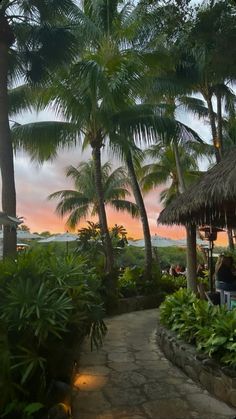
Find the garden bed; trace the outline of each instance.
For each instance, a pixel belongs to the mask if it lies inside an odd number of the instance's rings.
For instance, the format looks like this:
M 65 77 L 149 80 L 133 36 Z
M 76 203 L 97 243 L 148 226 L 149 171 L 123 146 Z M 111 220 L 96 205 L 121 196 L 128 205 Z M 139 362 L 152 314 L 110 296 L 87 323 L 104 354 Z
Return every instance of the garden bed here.
M 168 359 L 174 364 L 181 368 L 189 377 L 202 386 L 219 399 L 236 407 L 236 371 L 227 367 L 222 367 L 215 361 L 204 355 L 198 353 L 193 345 L 188 344 L 177 338 L 175 333 L 164 327 L 158 319 L 157 330 L 157 343 Z

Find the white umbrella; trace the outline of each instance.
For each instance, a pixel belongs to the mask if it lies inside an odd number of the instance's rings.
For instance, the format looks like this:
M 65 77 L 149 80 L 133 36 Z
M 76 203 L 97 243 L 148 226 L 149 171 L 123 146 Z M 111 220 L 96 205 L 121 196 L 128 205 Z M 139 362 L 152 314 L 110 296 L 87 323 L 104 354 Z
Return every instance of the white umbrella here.
M 68 233 L 64 233 L 62 234 L 54 235 L 49 237 L 45 239 L 40 240 L 37 242 L 42 243 L 59 242 L 70 242 L 75 241 L 78 239 L 78 235 Z
M 65 234 L 60 234 L 49 237 L 45 239 L 39 240 L 38 243 L 44 243 L 61 242 L 65 242 L 66 244 L 66 251 L 68 255 L 68 243 L 74 241 L 75 241 L 78 239 L 78 235 L 67 233 L 63 233 Z
M 181 245 L 178 240 L 174 240 L 159 236 L 152 236 L 151 238 L 151 242 L 153 247 L 167 247 L 174 246 L 178 247 Z M 139 247 L 144 247 L 145 245 L 144 240 L 142 239 L 140 240 L 128 241 L 128 244 L 132 246 Z
M 18 230 L 17 231 L 17 239 L 23 239 L 27 240 L 36 239 L 40 238 L 40 235 L 33 233 L 28 232 L 30 231 Z
M 17 240 L 29 240 L 36 239 L 40 238 L 40 236 L 36 234 L 28 232 L 29 231 L 17 230 Z M 0 231 L 0 239 L 4 238 L 3 237 L 3 231 Z
M 186 239 L 178 240 L 174 240 L 167 238 L 159 236 L 152 236 L 151 238 L 151 242 L 153 247 L 186 247 Z M 140 240 L 135 240 L 133 241 L 129 240 L 128 243 L 129 245 L 139 247 L 145 247 L 144 240 L 142 239 Z M 198 239 L 197 240 L 197 244 L 203 244 L 204 242 L 202 240 Z

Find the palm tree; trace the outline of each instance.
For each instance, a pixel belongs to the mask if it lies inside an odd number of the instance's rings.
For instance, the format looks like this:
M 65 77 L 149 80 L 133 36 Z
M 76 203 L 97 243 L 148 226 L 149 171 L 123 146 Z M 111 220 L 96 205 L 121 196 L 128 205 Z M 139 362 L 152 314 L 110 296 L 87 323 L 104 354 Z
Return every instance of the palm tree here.
M 164 189 L 160 194 L 161 201 L 165 206 L 169 204 L 173 198 L 175 198 L 178 193 L 179 195 L 180 183 L 176 165 L 176 155 L 172 145 L 163 146 L 163 144 L 156 144 L 146 151 L 146 156 L 155 160 L 155 162 L 146 165 L 142 167 L 141 172 L 142 176 L 141 181 L 142 188 L 144 192 L 148 192 L 158 186 L 169 183 L 169 187 Z M 197 161 L 198 156 L 195 150 L 191 152 L 186 151 L 186 147 L 179 145 L 178 150 L 180 163 L 185 185 L 188 186 L 199 177 L 199 169 Z
M 96 216 L 99 212 L 98 200 L 96 192 L 94 188 L 95 178 L 95 169 L 93 160 L 86 162 L 79 163 L 78 169 L 72 166 L 68 167 L 66 174 L 70 178 L 74 181 L 75 190 L 64 190 L 58 191 L 50 195 L 48 199 L 61 199 L 56 208 L 56 212 L 62 217 L 67 214 L 70 214 L 66 224 L 71 228 L 74 229 L 81 220 L 91 216 Z M 126 211 L 133 217 L 139 217 L 139 211 L 137 205 L 132 202 L 124 199 L 131 194 L 127 188 L 129 182 L 127 175 L 122 167 L 117 168 L 112 173 L 110 163 L 106 162 L 101 168 L 102 174 L 103 191 L 104 197 L 104 205 L 109 206 L 117 211 Z
M 13 134 L 18 137 L 18 142 L 33 155 L 43 159 L 45 153 L 38 152 L 39 148 L 38 140 L 45 146 L 50 148 L 48 155 L 49 157 L 57 147 L 67 145 L 80 137 L 85 145 L 91 146 L 95 170 L 95 186 L 98 202 L 99 220 L 104 238 L 107 262 L 107 273 L 112 273 L 114 264 L 113 255 L 104 202 L 101 166 L 101 153 L 104 146 L 116 138 L 120 141 L 131 137 L 136 143 L 142 141 L 153 141 L 157 131 L 163 132 L 167 124 L 181 131 L 180 125 L 164 118 L 161 112 L 154 106 L 146 104 L 137 104 L 137 98 L 146 81 L 150 65 L 154 67 L 153 60 L 150 60 L 150 53 L 143 54 L 137 36 L 140 26 L 140 16 L 138 16 L 138 7 L 131 8 L 126 5 L 122 8 L 119 1 L 100 0 L 92 2 L 84 2 L 84 8 L 81 12 L 83 24 L 78 36 L 82 43 L 79 58 L 69 69 L 61 71 L 55 78 L 53 86 L 44 91 L 41 103 L 50 104 L 64 117 L 64 121 L 55 123 L 28 124 L 22 127 L 16 126 Z M 129 159 L 131 169 L 131 160 Z
M 16 216 L 16 197 L 14 171 L 13 154 L 9 121 L 9 113 L 8 90 L 12 81 L 16 78 L 18 79 L 22 77 L 29 80 L 38 82 L 47 75 L 49 75 L 48 70 L 54 68 L 56 63 L 66 63 L 71 55 L 72 38 L 70 32 L 66 27 L 68 23 L 65 17 L 71 15 L 75 8 L 73 0 L 53 0 L 49 1 L 43 0 L 39 1 L 25 0 L 2 0 L 0 7 L 0 163 L 2 182 L 2 207 L 3 211 L 12 216 Z M 4 256 L 15 253 L 16 249 L 16 230 L 4 227 L 4 231 L 3 252 Z M 60 48 L 63 48 L 63 54 L 58 53 L 57 45 L 61 40 Z
M 188 22 L 181 37 L 176 44 L 179 46 L 179 53 L 180 60 L 177 66 L 180 75 L 182 69 L 185 74 L 185 78 L 189 83 L 193 92 L 201 93 L 207 105 L 208 111 L 208 115 L 216 159 L 217 163 L 221 160 L 224 149 L 222 133 L 223 111 L 223 105 L 225 102 L 225 109 L 226 113 L 235 104 L 235 95 L 228 85 L 236 78 L 236 68 L 235 63 L 232 59 L 236 52 L 235 46 L 236 42 L 235 14 L 236 7 L 232 4 L 221 0 L 219 1 L 212 1 L 205 2 L 204 6 L 199 8 L 192 22 Z M 216 113 L 214 110 L 213 99 L 216 98 Z
M 157 186 L 170 183 L 169 187 L 161 192 L 161 200 L 165 206 L 169 204 L 175 196 L 181 193 L 193 182 L 200 176 L 197 160 L 202 154 L 205 147 L 208 149 L 208 145 L 191 142 L 184 144 L 178 144 L 178 147 L 175 141 L 174 141 L 164 146 L 163 143 L 156 144 L 146 151 L 147 156 L 150 158 L 155 159 L 155 163 L 151 163 L 145 166 L 141 170 L 141 183 L 144 191 L 149 191 Z M 194 245 L 196 233 L 196 228 L 190 225 L 186 228 L 187 242 L 187 271 L 188 269 L 187 281 L 188 287 L 192 290 L 196 292 L 197 288 L 196 278 L 196 256 L 194 252 L 195 247 Z
M 195 72 L 195 80 L 192 84 L 193 91 L 200 92 L 206 102 L 208 110 L 208 115 L 211 131 L 212 141 L 215 151 L 216 163 L 220 161 L 224 152 L 223 123 L 223 111 L 227 112 L 235 106 L 235 93 L 230 89 L 229 84 L 236 78 L 236 67 L 232 57 L 236 52 L 235 46 L 236 40 L 235 17 L 236 6 L 224 1 L 211 2 L 206 2 L 205 7 L 199 9 L 190 30 L 186 32 L 188 37 L 180 41 L 180 48 L 183 48 L 183 42 L 192 52 L 186 54 L 186 48 L 184 54 L 184 60 L 186 65 L 191 69 L 190 74 Z M 232 230 L 228 230 L 228 236 L 229 246 L 233 251 L 234 247 L 232 234 Z M 213 100 L 216 99 L 216 112 L 214 111 Z M 222 109 L 225 103 L 225 110 Z
M 84 25 L 80 31 L 86 34 L 82 41 L 83 45 L 78 61 L 67 71 L 63 71 L 55 81 L 53 87 L 45 92 L 44 99 L 45 104 L 51 102 L 56 109 L 64 115 L 66 121 L 55 124 L 48 123 L 39 125 L 30 124 L 24 127 L 15 127 L 14 133 L 20 135 L 20 142 L 26 150 L 34 152 L 36 147 L 32 143 L 36 138 L 42 140 L 52 136 L 56 141 L 54 145 L 68 144 L 69 140 L 78 139 L 78 135 L 83 138 L 85 144 L 91 145 L 95 171 L 95 186 L 98 202 L 99 220 L 104 238 L 107 261 L 107 272 L 111 274 L 114 264 L 113 255 L 105 209 L 101 165 L 101 150 L 112 132 L 118 134 L 123 130 L 122 135 L 130 135 L 147 136 L 147 125 L 154 125 L 154 112 L 146 107 L 136 105 L 135 101 L 146 70 L 140 51 L 134 50 L 131 39 L 135 30 L 134 19 L 135 13 L 125 6 L 121 9 L 119 1 L 110 2 L 103 0 L 84 3 L 83 18 Z M 27 143 L 27 132 L 30 138 Z M 46 142 L 52 144 L 47 139 Z
M 130 184 L 135 198 L 136 203 L 138 206 L 140 213 L 140 215 L 143 231 L 145 255 L 144 278 L 149 280 L 152 276 L 152 249 L 151 236 L 148 219 L 147 213 L 144 202 L 141 190 L 137 176 L 135 166 L 135 157 L 132 152 L 134 152 L 134 147 L 130 147 L 126 152 L 125 156 L 125 160 L 130 180 Z

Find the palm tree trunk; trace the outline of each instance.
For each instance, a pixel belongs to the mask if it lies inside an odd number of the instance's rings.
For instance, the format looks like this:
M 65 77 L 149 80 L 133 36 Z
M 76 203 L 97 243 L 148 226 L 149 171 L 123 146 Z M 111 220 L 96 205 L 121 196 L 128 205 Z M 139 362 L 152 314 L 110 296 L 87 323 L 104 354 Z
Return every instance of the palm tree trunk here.
M 192 224 L 188 224 L 186 227 L 187 245 L 187 287 L 193 291 L 193 292 L 197 292 L 197 283 L 196 276 L 197 267 L 196 244 L 196 225 Z M 179 192 L 182 193 L 186 190 L 186 187 L 180 163 L 178 147 L 175 141 L 173 141 L 173 148 L 175 156 L 176 167 L 179 185 Z
M 222 98 L 221 94 L 219 90 L 216 90 L 217 106 L 217 136 L 219 148 L 220 161 L 222 159 L 223 151 L 223 132 L 222 105 Z M 234 251 L 234 246 L 233 233 L 231 229 L 227 229 L 228 242 L 228 246 L 230 250 Z
M 235 245 L 234 247 L 233 233 L 232 229 L 227 229 L 228 242 L 228 246 L 231 251 L 234 251 Z
M 175 158 L 176 168 L 178 179 L 178 184 L 179 193 L 183 193 L 186 189 L 186 187 L 182 172 L 182 170 L 180 162 L 178 146 L 176 142 L 177 141 L 173 141 L 173 147 Z
M 197 269 L 197 264 L 196 243 L 196 225 L 190 224 L 186 226 L 187 240 L 187 287 L 191 290 L 196 293 L 197 291 L 197 282 L 196 278 L 197 274 L 196 275 Z
M 114 260 L 112 244 L 108 228 L 107 220 L 104 202 L 104 197 L 102 180 L 101 159 L 101 149 L 100 145 L 95 145 L 92 150 L 92 154 L 94 163 L 95 177 L 95 185 L 98 201 L 99 222 L 101 227 L 102 234 L 104 239 L 104 243 L 106 259 L 106 273 L 110 275 L 114 270 Z M 111 277 L 109 280 L 109 285 L 115 292 L 115 275 L 111 275 Z
M 219 148 L 220 159 L 222 159 L 223 151 L 223 126 L 222 121 L 223 123 L 222 116 L 222 99 L 221 94 L 218 90 L 216 93 L 217 103 L 217 136 Z
M 16 216 L 16 194 L 15 190 L 14 167 L 13 151 L 12 147 L 8 113 L 8 54 L 9 45 L 3 41 L 0 35 L 0 163 L 2 182 L 2 210 L 11 216 Z M 16 230 L 8 227 L 9 226 L 4 226 L 3 253 L 3 257 L 16 254 Z
M 140 212 L 140 216 L 142 224 L 143 230 L 144 239 L 145 247 L 145 272 L 144 270 L 145 279 L 150 279 L 152 275 L 152 250 L 151 237 L 148 220 L 146 210 L 141 192 L 137 179 L 133 163 L 132 155 L 129 150 L 126 155 L 126 162 L 130 179 L 131 185 L 135 200 Z
M 215 114 L 213 108 L 211 97 L 212 96 L 208 93 L 203 95 L 207 103 L 208 110 L 210 122 L 212 136 L 213 144 L 215 151 L 216 163 L 220 162 L 221 158 L 220 154 L 219 145 L 217 134 L 216 122 L 215 118 Z

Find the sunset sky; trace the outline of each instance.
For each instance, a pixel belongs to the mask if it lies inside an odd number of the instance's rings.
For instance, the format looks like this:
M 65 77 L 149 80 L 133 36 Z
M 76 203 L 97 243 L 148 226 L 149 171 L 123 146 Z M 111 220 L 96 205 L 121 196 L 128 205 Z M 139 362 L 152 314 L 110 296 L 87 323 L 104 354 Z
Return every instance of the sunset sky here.
M 89 159 L 91 155 L 91 150 L 82 153 L 80 147 L 65 151 L 61 151 L 55 160 L 41 165 L 30 161 L 29 157 L 21 152 L 17 152 L 15 159 L 15 171 L 17 202 L 17 215 L 24 218 L 24 223 L 29 226 L 32 232 L 50 231 L 51 233 L 62 232 L 66 231 L 65 219 L 60 219 L 55 213 L 56 201 L 48 201 L 47 198 L 49 194 L 59 190 L 74 187 L 65 176 L 65 168 L 69 165 L 77 166 L 81 161 L 85 161 Z M 145 202 L 152 236 L 155 234 L 170 238 L 180 239 L 185 237 L 185 232 L 184 228 L 176 227 L 169 227 L 158 225 L 156 221 L 161 210 L 160 199 L 160 193 L 161 187 L 145 196 Z M 130 237 L 137 238 L 142 238 L 142 227 L 139 219 L 133 219 L 125 213 L 116 213 L 108 208 L 107 211 L 109 225 L 119 224 L 123 224 L 127 230 Z M 198 120 L 199 119 L 184 112 L 179 112 L 178 119 L 198 132 L 201 137 L 206 141 L 210 141 L 210 132 L 208 124 Z M 22 124 L 35 121 L 52 120 L 56 118 L 52 111 L 46 110 L 37 115 L 34 113 L 26 113 L 14 118 L 14 121 Z M 201 162 L 201 169 L 207 169 L 206 161 Z M 85 221 L 79 224 L 77 228 L 85 225 Z M 192 0 L 191 3 L 199 3 L 200 0 Z M 104 154 L 103 161 L 107 161 L 108 157 Z M 115 165 L 121 165 L 116 160 Z M 0 189 L 1 187 L 1 178 L 0 180 Z
M 60 152 L 54 161 L 45 163 L 41 166 L 34 162 L 31 162 L 28 156 L 19 151 L 15 157 L 15 171 L 17 202 L 17 215 L 23 218 L 25 224 L 29 226 L 32 232 L 50 231 L 51 233 L 62 232 L 66 231 L 65 219 L 61 219 L 55 214 L 55 210 L 57 202 L 47 200 L 48 195 L 59 190 L 74 187 L 65 176 L 65 170 L 68 165 L 72 165 L 77 166 L 80 162 L 89 160 L 91 154 L 91 150 L 82 153 L 81 148 L 76 148 Z M 152 236 L 155 234 L 169 238 L 180 239 L 185 237 L 185 229 L 176 226 L 170 227 L 158 225 L 156 221 L 161 210 L 160 197 L 161 187 L 145 196 L 145 202 Z M 108 221 L 109 225 L 119 224 L 123 224 L 127 230 L 130 237 L 137 238 L 142 238 L 142 227 L 139 219 L 133 219 L 125 213 L 116 213 L 107 207 Z M 208 123 L 197 120 L 199 119 L 184 112 L 179 112 L 178 119 L 198 132 L 203 140 L 209 141 L 211 137 Z M 56 119 L 53 111 L 46 110 L 37 115 L 34 113 L 26 113 L 14 118 L 15 121 L 21 124 L 37 121 L 51 120 Z M 206 170 L 208 165 L 204 161 L 200 163 L 200 168 Z M 85 220 L 76 227 L 79 228 L 87 223 Z M 198 3 L 202 0 L 192 0 L 191 3 Z M 103 162 L 107 161 L 108 157 L 104 154 Z M 122 164 L 115 161 L 115 166 Z M 0 180 L 0 190 L 1 188 L 1 178 Z M 221 242 L 225 241 L 224 237 Z
M 54 161 L 45 163 L 41 166 L 34 162 L 31 162 L 27 156 L 20 152 L 17 153 L 15 160 L 15 169 L 17 196 L 17 216 L 24 216 L 24 223 L 28 225 L 32 231 L 36 231 L 41 232 L 47 230 L 53 233 L 66 231 L 65 220 L 60 219 L 55 213 L 56 202 L 46 200 L 49 194 L 58 190 L 67 188 L 72 186 L 69 181 L 65 177 L 65 168 L 69 165 L 78 165 L 81 161 L 85 161 L 90 158 L 91 152 L 89 149 L 82 153 L 80 147 L 61 152 Z M 185 237 L 185 233 L 183 228 L 175 227 L 169 227 L 158 225 L 156 221 L 161 208 L 159 196 L 160 189 L 152 192 L 145 196 L 145 201 L 152 235 L 157 234 L 161 236 L 179 239 Z M 142 238 L 142 229 L 140 221 L 122 213 L 116 213 L 108 208 L 108 217 L 109 225 L 119 224 L 123 224 L 127 229 L 129 236 L 136 238 Z M 209 139 L 209 127 L 201 122 L 196 118 L 190 116 L 183 113 L 177 116 L 182 121 L 195 129 L 205 141 Z M 39 120 L 52 120 L 54 116 L 52 112 L 43 112 L 37 116 L 34 114 L 25 114 L 18 117 L 17 122 L 24 123 Z M 201 166 L 206 168 L 206 163 L 202 161 Z M 109 158 L 104 154 L 104 162 Z M 78 229 L 86 223 L 79 224 Z

